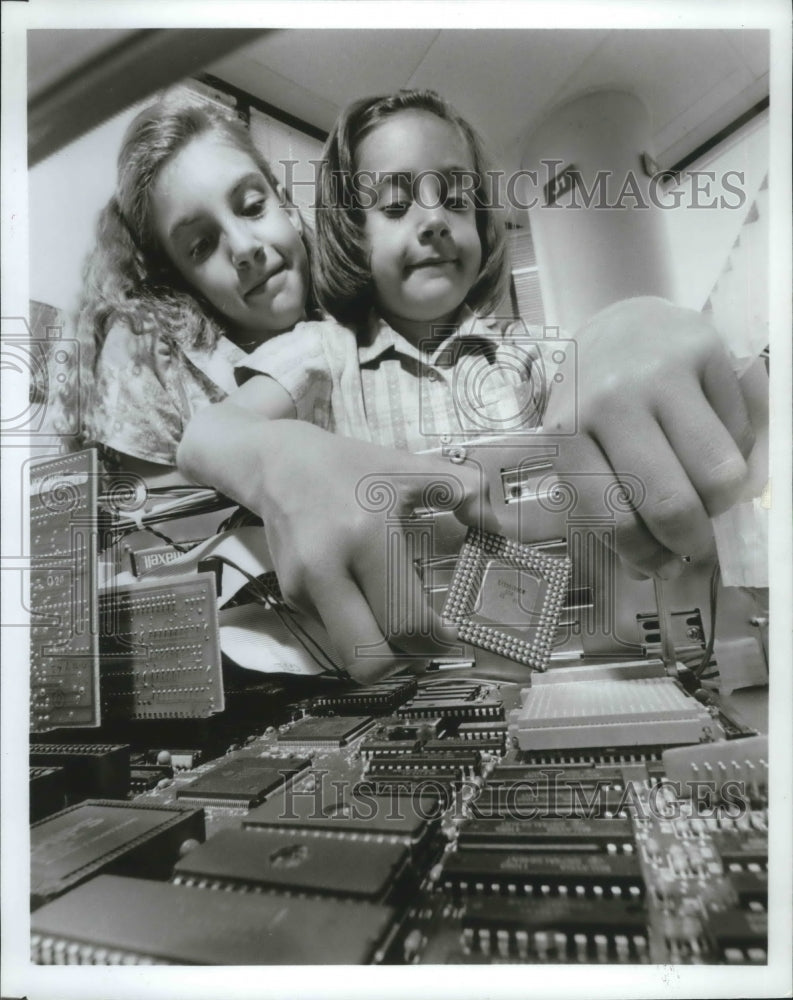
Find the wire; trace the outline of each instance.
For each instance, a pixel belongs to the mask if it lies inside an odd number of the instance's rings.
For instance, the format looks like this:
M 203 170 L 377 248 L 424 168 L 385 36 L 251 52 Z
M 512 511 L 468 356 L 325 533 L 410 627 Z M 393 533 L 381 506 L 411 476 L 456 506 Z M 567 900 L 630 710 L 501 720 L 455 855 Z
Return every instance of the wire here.
M 250 584 L 255 600 L 274 611 L 282 623 L 326 674 L 332 674 L 344 680 L 351 680 L 350 675 L 344 668 L 337 665 L 307 630 L 300 625 L 278 591 L 270 586 L 260 577 L 256 577 L 227 557 L 217 554 L 207 558 L 216 560 L 240 573 Z M 331 669 L 310 649 L 309 644 L 327 661 Z
M 715 641 L 718 591 L 720 582 L 720 566 L 717 559 L 712 572 L 710 582 L 710 604 L 709 608 L 710 614 L 710 632 L 706 648 L 698 667 L 693 670 L 697 678 L 703 678 L 708 667 L 713 665 L 712 658 Z

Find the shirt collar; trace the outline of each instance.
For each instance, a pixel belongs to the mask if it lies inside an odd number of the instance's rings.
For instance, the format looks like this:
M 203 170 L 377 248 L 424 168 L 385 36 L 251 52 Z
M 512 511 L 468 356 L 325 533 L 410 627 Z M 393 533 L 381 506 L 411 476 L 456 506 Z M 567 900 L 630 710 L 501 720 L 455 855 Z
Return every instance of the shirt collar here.
M 234 376 L 234 368 L 242 364 L 248 355 L 228 338 L 221 334 L 214 346 L 210 349 L 188 345 L 180 345 L 184 354 L 192 363 L 196 367 L 216 385 L 227 393 L 233 391 L 237 386 Z
M 383 318 L 372 311 L 364 337 L 359 340 L 358 351 L 359 364 L 366 364 L 377 360 L 387 351 L 392 349 L 399 353 L 428 364 L 449 364 L 454 352 L 448 351 L 451 345 L 463 340 L 476 339 L 485 341 L 490 344 L 501 339 L 496 322 L 492 317 L 483 318 L 478 316 L 466 305 L 462 310 L 458 323 L 453 331 L 437 345 L 431 353 L 423 352 L 390 326 Z

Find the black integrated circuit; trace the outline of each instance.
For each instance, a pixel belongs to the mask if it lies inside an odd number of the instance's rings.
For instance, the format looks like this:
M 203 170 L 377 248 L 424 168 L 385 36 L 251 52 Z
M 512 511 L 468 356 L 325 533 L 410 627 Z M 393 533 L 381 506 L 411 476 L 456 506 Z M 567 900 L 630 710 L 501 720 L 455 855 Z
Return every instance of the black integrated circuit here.
M 419 719 L 439 717 L 445 721 L 481 721 L 490 719 L 502 720 L 504 715 L 502 702 L 492 699 L 475 700 L 443 699 L 414 699 L 396 709 L 398 717 L 406 719 Z
M 462 919 L 464 945 L 470 950 L 507 957 L 515 957 L 522 961 L 637 962 L 647 961 L 647 912 L 637 903 L 615 900 L 568 899 L 563 897 L 536 899 L 483 897 L 468 899 Z
M 368 903 L 329 899 L 301 899 L 275 895 L 215 892 L 163 882 L 102 875 L 38 910 L 31 919 L 32 960 L 40 964 L 85 964 L 264 965 L 367 964 L 379 960 L 395 919 L 392 908 Z
M 638 860 L 631 856 L 596 853 L 552 854 L 462 850 L 447 856 L 442 876 L 444 887 L 456 893 L 517 893 L 540 896 L 561 893 L 598 899 L 609 899 L 613 897 L 640 898 L 644 892 L 644 882 Z
M 310 765 L 310 759 L 291 756 L 286 758 L 239 757 L 221 763 L 206 774 L 200 776 L 177 792 L 178 799 L 183 802 L 208 806 L 217 806 L 231 808 L 249 808 L 262 802 L 267 795 L 291 780 Z
M 546 792 L 541 787 L 497 786 L 484 788 L 476 799 L 470 803 L 471 815 L 475 818 L 489 819 L 582 818 L 604 818 L 625 815 L 629 801 L 624 792 L 613 788 L 584 788 L 567 786 Z
M 417 680 L 413 678 L 393 678 L 365 687 L 356 686 L 339 692 L 320 695 L 312 700 L 311 709 L 315 715 L 388 715 L 415 693 L 417 689 Z
M 410 852 L 404 844 L 389 842 L 364 844 L 336 838 L 322 838 L 293 831 L 272 831 L 265 828 L 223 829 L 202 845 L 179 860 L 174 868 L 174 880 L 179 884 L 235 888 L 246 890 L 275 890 L 365 899 L 371 902 L 384 902 L 399 890 L 410 869 Z
M 768 905 L 768 872 L 764 870 L 748 870 L 729 872 L 728 880 L 734 890 L 740 907 L 755 910 L 766 910 Z
M 737 909 L 712 912 L 708 919 L 707 934 L 717 958 L 729 964 L 766 964 L 767 960 L 768 917 L 766 913 Z
M 348 794 L 336 801 L 323 801 L 322 796 L 302 794 L 285 796 L 276 795 L 253 811 L 243 821 L 243 827 L 276 830 L 291 829 L 368 842 L 374 839 L 401 843 L 409 847 L 415 864 L 436 837 L 441 813 L 437 798 L 416 796 L 359 796 Z
M 317 747 L 340 748 L 346 746 L 351 740 L 365 732 L 375 723 L 371 716 L 345 716 L 340 718 L 332 717 L 315 719 L 305 718 L 297 721 L 289 730 L 278 735 L 278 742 Z
M 31 907 L 36 907 L 99 874 L 109 872 L 130 873 L 166 879 L 183 843 L 189 840 L 203 840 L 205 832 L 203 810 L 107 801 L 86 801 L 47 818 L 31 826 Z
M 575 820 L 561 819 L 534 819 L 530 821 L 490 819 L 468 820 L 459 827 L 458 843 L 461 848 L 488 850 L 514 850 L 552 852 L 613 853 L 633 849 L 634 837 L 631 821 L 623 818 L 599 819 L 580 818 Z
M 72 804 L 89 797 L 125 799 L 130 789 L 130 746 L 123 744 L 81 744 L 35 743 L 30 745 L 29 762 L 31 767 L 63 767 L 67 790 L 67 800 Z
M 34 822 L 61 810 L 66 806 L 66 789 L 65 772 L 63 768 L 31 767 L 29 771 L 29 807 L 30 821 Z

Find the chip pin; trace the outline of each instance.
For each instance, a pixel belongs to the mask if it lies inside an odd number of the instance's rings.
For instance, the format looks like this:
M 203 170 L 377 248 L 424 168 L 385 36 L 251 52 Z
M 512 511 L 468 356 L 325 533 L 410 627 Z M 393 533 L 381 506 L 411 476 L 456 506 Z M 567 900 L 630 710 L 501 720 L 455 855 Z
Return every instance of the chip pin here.
M 758 812 L 753 811 L 750 815 L 751 822 L 755 829 L 764 832 L 767 830 L 767 825 L 763 816 Z
M 632 938 L 635 951 L 640 961 L 644 960 L 647 955 L 647 941 L 645 937 L 640 935 L 637 935 Z
M 611 894 L 616 898 L 622 898 L 622 890 L 620 886 L 611 886 Z
M 69 943 L 66 948 L 66 960 L 65 964 L 73 965 L 82 963 L 79 962 L 79 956 L 80 946 L 76 943 Z
M 576 896 L 581 897 L 585 897 L 585 891 L 584 886 L 580 885 L 575 885 L 575 892 Z
M 568 939 L 566 934 L 561 932 L 554 932 L 554 945 L 557 955 L 562 958 L 566 956 L 567 952 L 567 945 Z
M 63 940 L 55 942 L 52 954 L 52 959 L 50 964 L 61 965 L 65 964 L 66 943 Z
M 499 955 L 504 958 L 509 957 L 510 950 L 509 945 L 509 932 L 505 930 L 498 930 L 496 934 L 497 938 L 497 944 Z
M 478 932 L 478 937 L 480 950 L 485 954 L 489 954 L 491 947 L 490 931 L 486 929 L 480 929 Z
M 746 954 L 750 961 L 758 963 L 765 963 L 767 954 L 765 950 L 761 948 L 749 948 Z
M 610 855 L 615 855 L 617 852 L 617 845 L 613 843 L 608 843 L 606 846 L 607 853 Z
M 40 943 L 40 959 L 42 964 L 48 965 L 53 964 L 53 951 L 54 941 L 52 937 L 44 937 Z
M 742 950 L 737 948 L 728 947 L 724 949 L 724 955 L 725 961 L 729 964 L 742 964 L 744 961 L 744 954 Z
M 519 929 L 515 934 L 515 938 L 517 947 L 519 959 L 525 960 L 528 958 L 529 938 L 528 932 Z
M 472 949 L 474 942 L 474 932 L 472 928 L 465 927 L 463 930 L 462 938 L 464 949 L 468 951 Z
M 603 887 L 599 885 L 595 885 L 593 888 L 593 894 L 598 901 L 602 900 L 604 894 Z
M 596 950 L 597 960 L 600 962 L 606 962 L 608 959 L 608 942 L 606 936 L 602 934 L 596 934 L 594 937 L 594 942 Z
M 549 943 L 548 934 L 543 931 L 537 931 L 534 936 L 535 951 L 537 952 L 539 958 L 543 960 L 547 960 L 547 954 Z
M 574 940 L 576 951 L 576 959 L 580 962 L 587 962 L 587 955 L 588 943 L 586 935 L 582 933 L 576 933 L 574 936 Z

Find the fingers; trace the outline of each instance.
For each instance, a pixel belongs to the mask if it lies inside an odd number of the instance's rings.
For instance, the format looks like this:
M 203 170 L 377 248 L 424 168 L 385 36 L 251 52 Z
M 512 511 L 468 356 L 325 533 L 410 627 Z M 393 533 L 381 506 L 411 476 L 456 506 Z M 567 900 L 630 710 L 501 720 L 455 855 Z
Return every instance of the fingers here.
M 346 668 L 354 679 L 363 684 L 368 684 L 384 678 L 395 672 L 400 666 L 358 585 L 349 577 L 340 577 L 325 582 L 321 587 L 315 589 L 312 600 L 340 659 L 340 665 Z
M 603 448 L 592 436 L 580 434 L 560 447 L 558 500 L 568 506 L 568 516 L 581 526 L 589 525 L 607 535 L 609 527 L 613 526 L 613 546 L 622 560 L 641 575 L 655 574 L 671 576 L 679 572 L 679 561 L 675 553 L 690 554 L 680 549 L 694 543 L 676 538 L 677 518 L 671 516 L 672 509 L 665 483 L 674 476 L 675 468 L 668 444 L 657 426 L 648 421 L 648 426 L 635 436 L 614 434 Z M 668 472 L 654 480 L 659 455 Z M 688 494 L 687 499 L 694 507 L 701 506 L 695 494 Z M 706 515 L 700 511 L 709 538 L 711 529 Z M 619 464 L 615 470 L 608 456 L 619 455 Z M 678 465 L 678 479 L 685 479 Z M 649 459 L 645 445 L 653 451 Z M 556 502 L 557 497 L 551 497 L 549 502 Z
M 427 658 L 453 655 L 461 649 L 457 639 L 456 630 L 444 624 L 432 608 L 416 565 L 432 554 L 432 527 L 405 530 L 394 526 L 389 531 L 388 544 L 382 548 L 386 559 L 381 559 L 376 549 L 355 568 L 355 580 L 366 595 L 375 619 L 393 647 L 416 657 Z
M 731 427 L 725 423 L 702 394 L 697 383 L 692 380 L 687 397 L 678 404 L 673 401 L 662 401 L 659 411 L 659 418 L 668 442 L 708 515 L 713 516 L 729 508 L 740 496 L 748 477 L 748 467 L 741 448 L 753 444 L 754 436 L 740 389 L 735 387 L 740 403 L 735 402 L 737 413 Z
M 738 379 L 725 352 L 719 348 L 711 353 L 707 360 L 702 378 L 702 388 L 713 410 L 737 446 L 744 459 L 752 450 L 755 438 L 750 412 Z

